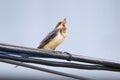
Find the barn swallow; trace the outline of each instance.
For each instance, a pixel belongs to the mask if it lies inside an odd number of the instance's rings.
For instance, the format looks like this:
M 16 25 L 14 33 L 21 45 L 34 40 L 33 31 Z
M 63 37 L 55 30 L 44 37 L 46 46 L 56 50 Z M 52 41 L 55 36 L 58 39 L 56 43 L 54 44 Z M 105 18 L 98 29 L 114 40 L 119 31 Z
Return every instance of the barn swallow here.
M 57 46 L 58 46 L 63 42 L 67 35 L 67 30 L 66 17 L 65 19 L 59 22 L 53 30 L 49 33 L 48 34 L 40 43 L 38 47 L 36 48 L 40 49 L 43 49 L 53 51 L 55 50 Z

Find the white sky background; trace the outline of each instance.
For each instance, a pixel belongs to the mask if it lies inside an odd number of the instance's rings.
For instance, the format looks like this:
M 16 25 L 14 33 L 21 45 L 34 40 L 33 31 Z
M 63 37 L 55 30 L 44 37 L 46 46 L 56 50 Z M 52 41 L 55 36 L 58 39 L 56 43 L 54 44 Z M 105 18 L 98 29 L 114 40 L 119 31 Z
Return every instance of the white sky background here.
M 23 46 L 35 48 L 39 45 L 40 41 L 55 27 L 58 22 L 65 18 L 67 18 L 68 30 L 68 36 L 64 43 L 57 48 L 57 50 L 63 51 L 67 51 L 74 54 L 78 54 L 81 55 L 107 59 L 119 61 L 120 63 L 120 9 L 120 0 L 0 0 L 0 43 L 6 43 Z M 31 69 L 24 68 L 22 67 L 14 68 L 14 65 L 6 64 L 1 62 L 0 65 L 0 76 L 8 76 L 15 77 L 13 76 L 20 77 L 32 77 L 43 78 L 47 76 L 48 77 L 53 77 L 56 79 L 60 78 L 61 79 L 70 79 L 63 77 L 54 75 L 43 72 L 36 71 Z M 104 78 L 110 79 L 119 78 L 120 80 L 120 73 L 107 71 L 92 71 L 84 70 L 70 69 L 62 68 L 48 67 L 57 70 L 74 74 L 91 78 L 96 79 L 106 79 Z

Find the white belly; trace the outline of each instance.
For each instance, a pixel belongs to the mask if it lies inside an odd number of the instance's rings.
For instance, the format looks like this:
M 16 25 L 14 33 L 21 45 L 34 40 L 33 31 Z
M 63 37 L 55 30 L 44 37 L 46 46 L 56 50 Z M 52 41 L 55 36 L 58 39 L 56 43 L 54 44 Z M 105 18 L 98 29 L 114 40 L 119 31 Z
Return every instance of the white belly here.
M 62 36 L 60 32 L 59 32 L 56 37 L 52 40 L 45 46 L 44 45 L 44 49 L 50 50 L 54 50 L 57 46 L 63 42 L 65 38 L 63 35 Z

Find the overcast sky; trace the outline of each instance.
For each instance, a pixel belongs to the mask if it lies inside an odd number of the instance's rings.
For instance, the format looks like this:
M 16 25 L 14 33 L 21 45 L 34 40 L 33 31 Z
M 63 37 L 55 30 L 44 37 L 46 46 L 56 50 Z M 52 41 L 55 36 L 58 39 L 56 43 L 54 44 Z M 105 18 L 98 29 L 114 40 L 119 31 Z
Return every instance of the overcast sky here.
M 68 36 L 64 42 L 57 48 L 57 50 L 70 52 L 71 53 L 76 54 L 93 57 L 100 58 L 108 59 L 112 61 L 113 60 L 120 62 L 120 0 L 0 0 L 0 43 L 6 43 L 23 46 L 35 48 L 39 45 L 40 41 L 55 27 L 57 23 L 65 18 L 67 19 L 68 29 Z M 47 76 L 53 77 L 56 79 L 70 79 L 68 78 L 67 78 L 55 75 L 37 71 L 21 67 L 15 68 L 14 69 L 14 65 L 2 63 L 1 61 L 0 66 L 0 76 L 7 76 L 5 75 L 12 77 L 30 77 L 43 78 Z M 104 78 L 110 79 L 119 78 L 120 80 L 120 73 L 107 71 L 97 71 L 79 70 L 75 69 L 57 68 L 53 67 L 43 66 L 44 67 L 74 74 L 91 78 L 96 79 L 106 79 Z

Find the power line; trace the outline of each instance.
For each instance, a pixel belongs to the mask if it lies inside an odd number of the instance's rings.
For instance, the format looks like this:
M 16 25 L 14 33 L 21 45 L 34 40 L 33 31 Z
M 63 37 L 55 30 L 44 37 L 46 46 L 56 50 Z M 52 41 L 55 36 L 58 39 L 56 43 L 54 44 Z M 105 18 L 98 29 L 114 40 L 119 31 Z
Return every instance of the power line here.
M 0 61 L 3 62 L 7 63 L 21 66 L 29 68 L 36 70 L 42 71 L 55 74 L 58 75 L 64 76 L 67 77 L 81 80 L 91 80 L 88 78 L 86 78 L 78 76 L 71 74 L 61 72 L 53 70 L 52 70 L 45 68 L 34 66 L 29 64 L 21 63 L 17 61 L 10 60 L 6 59 L 1 59 L 0 57 Z
M 41 49 L 30 48 L 18 46 L 6 44 L 0 43 L 0 51 L 9 52 L 11 52 L 11 54 L 16 54 L 21 56 L 22 54 L 24 56 L 25 55 L 29 57 L 33 57 L 46 58 L 53 58 L 65 60 L 69 60 L 70 56 L 67 54 L 63 52 L 57 51 L 51 52 L 53 51 L 39 50 Z M 120 62 L 115 62 L 108 60 L 110 61 L 102 59 L 101 59 L 90 57 L 79 55 L 77 55 L 71 54 L 71 61 L 83 62 L 88 63 L 94 64 L 98 64 L 108 67 L 113 68 L 120 69 Z

